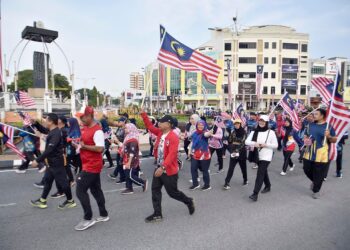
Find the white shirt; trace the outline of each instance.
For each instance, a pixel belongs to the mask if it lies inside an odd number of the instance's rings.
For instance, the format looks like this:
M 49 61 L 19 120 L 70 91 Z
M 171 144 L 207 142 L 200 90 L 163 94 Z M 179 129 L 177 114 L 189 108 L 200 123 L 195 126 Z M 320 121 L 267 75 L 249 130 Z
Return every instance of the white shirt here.
M 162 135 L 159 143 L 158 150 L 158 165 L 162 166 L 164 159 L 164 145 L 165 139 L 169 133 L 169 132 L 167 133 Z
M 106 146 L 105 145 L 105 141 L 104 134 L 102 130 L 98 130 L 94 133 L 93 140 L 95 144 L 95 146 L 102 147 Z
M 273 149 L 275 149 L 278 147 L 278 143 L 276 135 L 274 131 L 272 130 L 266 130 L 268 131 L 260 132 L 258 133 L 257 142 L 252 141 L 252 140 L 254 133 L 254 131 L 251 132 L 246 140 L 245 144 L 248 146 L 253 146 L 257 143 L 262 144 L 266 144 L 266 147 L 262 148 L 259 152 L 259 160 L 262 160 L 271 162 L 273 155 Z

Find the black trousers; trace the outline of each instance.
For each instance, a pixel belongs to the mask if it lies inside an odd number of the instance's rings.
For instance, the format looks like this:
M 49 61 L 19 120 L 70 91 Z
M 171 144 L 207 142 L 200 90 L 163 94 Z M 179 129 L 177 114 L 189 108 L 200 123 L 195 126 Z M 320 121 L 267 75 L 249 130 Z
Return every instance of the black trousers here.
M 244 182 L 248 181 L 247 180 L 247 168 L 246 159 L 232 158 L 230 158 L 230 160 L 228 172 L 225 180 L 225 184 L 229 184 L 233 175 L 236 164 L 239 163 L 241 170 Z
M 120 154 L 117 154 L 116 159 L 117 166 L 114 171 L 114 175 L 117 176 L 118 176 L 119 173 L 119 177 L 120 181 L 124 181 L 126 180 L 125 171 L 124 173 L 122 158 Z
M 219 170 L 223 169 L 223 148 L 219 148 L 217 149 L 209 147 L 211 155 L 211 160 L 213 157 L 213 153 L 216 152 L 219 165 Z
M 338 152 L 336 160 L 336 170 L 337 174 L 340 174 L 342 171 L 342 151 L 338 151 L 337 154 Z
M 54 180 L 55 182 L 56 180 L 57 187 L 59 187 L 66 196 L 68 201 L 72 199 L 72 194 L 70 186 L 67 177 L 66 171 L 62 163 L 62 166 L 52 166 L 48 167 L 45 173 L 44 189 L 41 198 L 46 199 L 51 189 Z
M 265 187 L 271 187 L 271 185 L 268 174 L 268 167 L 270 163 L 269 161 L 259 161 L 258 164 L 258 168 L 257 173 L 254 190 L 254 193 L 257 194 L 260 192 L 263 182 L 265 185 Z
M 282 148 L 282 137 L 277 137 L 278 144 L 278 148 L 276 149 L 281 150 Z
M 323 182 L 325 177 L 328 170 L 327 165 L 329 163 L 320 163 L 311 161 L 304 159 L 304 163 L 303 166 L 304 172 L 308 178 L 312 181 L 313 185 L 313 192 L 316 193 L 320 191 Z
M 184 148 L 186 155 L 187 158 L 189 151 L 188 146 L 190 145 L 191 141 L 187 138 L 185 138 L 184 143 Z
M 152 139 L 150 136 L 149 139 L 150 149 L 149 156 L 153 156 L 153 152 L 154 146 L 152 140 Z
M 110 152 L 109 148 L 110 148 L 109 144 L 107 145 L 105 144 L 104 156 L 105 154 L 106 156 L 110 166 L 113 166 L 113 162 Z
M 90 173 L 83 171 L 77 176 L 77 182 L 76 193 L 79 200 L 83 208 L 84 214 L 84 220 L 91 220 L 93 215 L 90 203 L 89 195 L 87 192 L 89 188 L 91 193 L 96 200 L 99 210 L 100 216 L 107 217 L 108 213 L 105 207 L 105 200 L 103 192 L 101 188 L 100 173 Z
M 177 187 L 178 179 L 178 174 L 170 176 L 168 176 L 164 173 L 159 177 L 155 177 L 153 174 L 152 187 L 152 201 L 155 215 L 162 215 L 162 210 L 161 206 L 162 194 L 161 190 L 164 185 L 166 191 L 170 197 L 181 202 L 182 202 L 187 205 L 191 203 L 192 199 L 188 197 L 182 192 L 178 190 L 178 185 Z
M 80 159 L 80 154 L 77 154 L 73 155 L 68 155 L 67 158 L 67 165 L 74 168 L 74 171 L 76 175 L 81 172 L 82 166 L 81 157 Z
M 293 161 L 292 163 L 291 157 L 293 153 L 293 151 L 287 151 L 283 150 L 284 159 L 284 163 L 282 168 L 283 172 L 286 172 L 289 164 L 290 167 L 294 166 L 293 165 Z
M 226 151 L 228 151 L 230 153 L 229 149 L 228 144 L 223 143 L 222 154 L 224 157 L 226 155 Z
M 27 152 L 25 151 L 23 152 L 25 156 L 25 160 L 24 160 L 19 168 L 19 170 L 24 170 L 28 169 L 29 163 L 35 159 L 34 156 L 35 152 Z M 39 164 L 39 168 L 43 167 L 44 165 L 44 164 L 40 162 Z

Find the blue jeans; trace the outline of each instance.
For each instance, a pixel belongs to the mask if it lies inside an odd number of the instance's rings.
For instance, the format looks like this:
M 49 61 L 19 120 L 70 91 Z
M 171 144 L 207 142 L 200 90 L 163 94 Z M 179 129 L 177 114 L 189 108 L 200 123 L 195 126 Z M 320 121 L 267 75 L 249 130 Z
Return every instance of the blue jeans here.
M 132 168 L 130 169 L 125 169 L 124 171 L 126 178 L 126 188 L 129 189 L 133 190 L 132 183 L 133 183 L 139 186 L 143 186 L 145 183 L 145 181 L 143 179 L 139 178 L 139 172 L 140 168 Z
M 203 173 L 203 177 L 204 185 L 206 186 L 210 186 L 210 178 L 209 173 L 210 159 L 208 160 L 196 160 L 192 158 L 191 161 L 191 166 L 192 182 L 194 186 L 197 186 L 198 184 L 198 169 L 200 169 Z

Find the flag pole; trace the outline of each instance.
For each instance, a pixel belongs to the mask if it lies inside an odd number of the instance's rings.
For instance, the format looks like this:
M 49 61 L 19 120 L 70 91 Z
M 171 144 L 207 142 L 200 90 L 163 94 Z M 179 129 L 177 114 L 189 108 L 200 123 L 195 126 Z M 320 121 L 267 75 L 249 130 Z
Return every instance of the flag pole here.
M 1 122 L 0 121 L 0 125 L 3 125 L 11 127 L 22 132 L 32 135 L 36 137 L 38 137 L 41 138 L 35 134 L 29 132 L 18 128 L 7 124 L 5 124 Z
M 285 92 L 284 94 L 274 107 L 272 111 L 270 112 L 269 116 L 273 113 L 281 101 L 285 96 L 288 92 Z
M 317 107 L 319 108 L 314 109 L 309 113 L 300 120 L 305 120 L 308 116 L 321 108 L 322 107 Z

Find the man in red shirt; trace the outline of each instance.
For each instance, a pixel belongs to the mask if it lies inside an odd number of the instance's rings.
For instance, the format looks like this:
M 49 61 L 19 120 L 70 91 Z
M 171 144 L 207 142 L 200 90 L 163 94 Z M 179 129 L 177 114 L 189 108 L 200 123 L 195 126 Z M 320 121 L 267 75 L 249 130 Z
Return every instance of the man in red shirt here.
M 152 198 L 154 213 L 145 219 L 146 222 L 156 222 L 162 220 L 161 200 L 162 196 L 161 188 L 164 186 L 168 195 L 172 198 L 182 202 L 187 205 L 191 216 L 195 211 L 193 199 L 186 196 L 183 192 L 179 191 L 177 186 L 179 169 L 178 164 L 177 157 L 179 141 L 179 137 L 173 132 L 172 126 L 174 123 L 174 119 L 169 115 L 163 116 L 159 121 L 159 128 L 155 128 L 144 111 L 141 115 L 145 124 L 147 129 L 158 137 L 156 141 L 159 141 L 157 156 L 157 166 L 155 170 L 152 182 Z
M 84 218 L 75 228 L 75 230 L 82 231 L 92 226 L 97 222 L 104 222 L 109 220 L 108 213 L 105 207 L 105 199 L 101 187 L 100 175 L 103 165 L 103 161 L 102 156 L 105 144 L 104 139 L 104 134 L 101 127 L 94 119 L 94 111 L 92 107 L 87 106 L 83 112 L 75 114 L 80 118 L 84 126 L 81 130 L 81 139 L 79 144 L 73 144 L 79 150 L 82 163 L 82 170 L 77 179 L 77 185 L 76 192 L 77 196 L 80 201 L 84 211 Z M 89 188 L 99 207 L 100 216 L 95 219 L 92 219 L 92 213 L 89 196 L 87 192 Z

